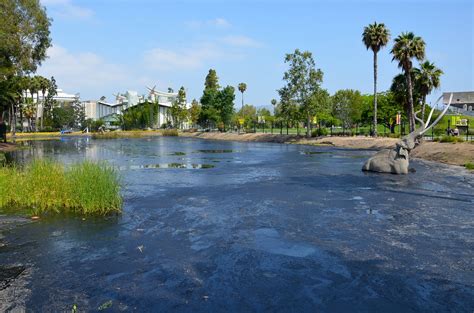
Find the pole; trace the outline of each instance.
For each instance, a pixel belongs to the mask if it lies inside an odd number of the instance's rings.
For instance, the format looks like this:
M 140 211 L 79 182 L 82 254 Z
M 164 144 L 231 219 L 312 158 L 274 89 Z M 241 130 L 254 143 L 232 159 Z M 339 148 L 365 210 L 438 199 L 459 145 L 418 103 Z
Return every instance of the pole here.
M 469 141 L 469 118 L 467 121 L 466 136 L 466 141 Z
M 286 126 L 286 130 L 287 136 L 289 134 L 288 129 L 289 126 L 287 121 Z

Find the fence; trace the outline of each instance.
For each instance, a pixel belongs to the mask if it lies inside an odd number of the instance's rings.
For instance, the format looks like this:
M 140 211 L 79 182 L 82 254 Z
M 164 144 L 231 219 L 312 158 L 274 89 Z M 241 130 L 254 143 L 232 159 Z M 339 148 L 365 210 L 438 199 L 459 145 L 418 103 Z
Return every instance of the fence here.
M 470 127 L 474 123 L 468 120 L 466 124 L 462 125 L 450 125 L 450 116 L 446 116 L 434 127 L 424 134 L 425 140 L 439 140 L 444 137 L 449 136 L 454 136 L 466 141 L 474 141 L 474 126 Z M 233 126 L 233 131 L 251 133 L 263 133 L 287 135 L 297 135 L 304 136 L 306 133 L 306 128 L 299 124 L 293 125 L 285 122 L 263 123 L 251 122 L 253 123 L 247 123 L 246 127 Z M 313 136 L 321 135 L 334 136 L 371 136 L 373 127 L 365 125 L 357 126 L 348 128 L 340 126 L 327 126 L 313 125 L 311 131 Z M 396 125 L 391 131 L 385 123 L 379 122 L 378 129 L 378 136 L 385 137 L 399 138 L 409 133 L 409 126 L 407 121 L 402 120 L 400 125 Z M 453 134 L 455 128 L 458 128 L 458 135 Z

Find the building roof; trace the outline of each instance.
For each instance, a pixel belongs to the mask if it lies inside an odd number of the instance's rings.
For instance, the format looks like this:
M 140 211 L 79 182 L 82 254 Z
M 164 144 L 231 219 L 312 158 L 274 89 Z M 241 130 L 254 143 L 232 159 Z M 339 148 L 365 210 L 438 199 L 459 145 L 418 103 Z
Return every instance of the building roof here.
M 451 93 L 453 94 L 453 99 L 451 105 L 456 106 L 461 106 L 465 104 L 474 104 L 474 91 L 467 91 L 465 92 L 444 92 L 443 95 L 443 102 L 444 104 L 448 104 Z

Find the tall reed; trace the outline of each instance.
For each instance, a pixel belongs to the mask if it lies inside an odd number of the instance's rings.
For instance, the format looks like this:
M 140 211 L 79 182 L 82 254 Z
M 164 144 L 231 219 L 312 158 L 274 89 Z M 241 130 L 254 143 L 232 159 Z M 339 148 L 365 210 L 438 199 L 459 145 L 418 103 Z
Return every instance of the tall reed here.
M 35 160 L 23 167 L 14 166 L 0 167 L 0 210 L 14 212 L 24 212 L 34 215 L 42 215 L 60 213 L 74 213 L 82 215 L 104 215 L 121 212 L 122 200 L 120 193 L 120 184 L 118 174 L 112 167 L 103 163 L 93 163 L 88 161 L 75 164 L 67 169 L 60 163 L 47 160 Z

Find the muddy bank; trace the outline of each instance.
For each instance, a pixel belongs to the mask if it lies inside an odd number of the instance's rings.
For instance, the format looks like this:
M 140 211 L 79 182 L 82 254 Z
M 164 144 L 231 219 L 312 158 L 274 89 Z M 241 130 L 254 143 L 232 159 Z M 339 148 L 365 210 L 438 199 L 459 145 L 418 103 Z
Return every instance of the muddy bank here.
M 376 150 L 393 147 L 399 139 L 393 138 L 373 138 L 360 136 L 348 137 L 327 137 L 309 138 L 299 137 L 295 135 L 289 135 L 254 133 L 245 134 L 227 133 L 204 133 L 199 132 L 195 133 L 181 133 L 180 136 L 206 139 L 219 140 L 247 141 L 252 142 L 266 142 L 296 144 L 317 145 L 329 145 L 337 147 L 357 149 L 376 149 Z M 416 148 L 412 153 L 412 157 L 454 165 L 464 166 L 467 163 L 474 163 L 474 144 L 470 143 L 449 143 L 425 142 Z
M 18 147 L 15 144 L 11 143 L 5 143 L 1 142 L 0 145 L 0 152 L 6 152 L 15 150 Z

